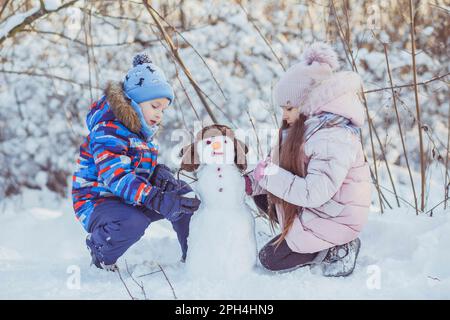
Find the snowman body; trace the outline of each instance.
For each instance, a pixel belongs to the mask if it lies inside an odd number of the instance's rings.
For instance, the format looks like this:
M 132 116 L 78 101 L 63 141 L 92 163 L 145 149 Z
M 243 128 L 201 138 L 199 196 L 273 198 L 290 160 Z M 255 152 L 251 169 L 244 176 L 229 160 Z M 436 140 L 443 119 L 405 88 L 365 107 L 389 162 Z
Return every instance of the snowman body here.
M 254 219 L 250 211 L 244 202 L 245 192 L 245 186 L 244 179 L 236 166 L 228 161 L 209 161 L 203 164 L 200 156 L 200 166 L 197 173 L 198 180 L 195 184 L 195 189 L 202 202 L 198 211 L 194 213 L 190 223 L 190 229 L 188 241 L 188 252 L 186 262 L 188 272 L 195 277 L 209 277 L 223 279 L 235 278 L 249 273 L 255 265 L 257 253 L 254 229 Z M 227 138 L 223 137 L 222 142 Z

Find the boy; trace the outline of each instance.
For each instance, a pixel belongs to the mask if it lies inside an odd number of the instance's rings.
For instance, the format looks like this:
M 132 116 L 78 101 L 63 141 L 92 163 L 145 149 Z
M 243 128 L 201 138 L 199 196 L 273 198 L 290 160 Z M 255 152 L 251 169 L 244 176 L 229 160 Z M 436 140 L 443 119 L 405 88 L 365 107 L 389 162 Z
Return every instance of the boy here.
M 73 176 L 72 197 L 76 216 L 88 233 L 86 243 L 91 254 L 93 264 L 99 268 L 115 271 L 115 262 L 132 245 L 140 239 L 151 222 L 165 218 L 172 222 L 182 249 L 182 262 L 187 254 L 187 240 L 191 215 L 198 209 L 201 200 L 182 196 L 193 190 L 185 183 L 174 177 L 166 166 L 157 164 L 158 149 L 152 140 L 163 118 L 163 111 L 172 104 L 174 94 L 162 71 L 143 53 L 134 58 L 132 68 L 128 71 L 123 83 L 109 83 L 102 98 L 93 104 L 87 116 L 87 125 L 90 132 L 82 143 L 76 169 Z

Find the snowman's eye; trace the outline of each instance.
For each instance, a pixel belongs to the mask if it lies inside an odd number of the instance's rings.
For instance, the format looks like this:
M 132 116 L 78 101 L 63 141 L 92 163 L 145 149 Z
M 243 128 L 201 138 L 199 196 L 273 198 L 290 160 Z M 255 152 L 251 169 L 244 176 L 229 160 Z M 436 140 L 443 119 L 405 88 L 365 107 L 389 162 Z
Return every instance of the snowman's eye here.
M 227 140 L 225 140 L 224 142 L 226 145 L 227 141 Z
M 207 140 L 206 143 L 207 145 L 211 144 L 211 140 Z

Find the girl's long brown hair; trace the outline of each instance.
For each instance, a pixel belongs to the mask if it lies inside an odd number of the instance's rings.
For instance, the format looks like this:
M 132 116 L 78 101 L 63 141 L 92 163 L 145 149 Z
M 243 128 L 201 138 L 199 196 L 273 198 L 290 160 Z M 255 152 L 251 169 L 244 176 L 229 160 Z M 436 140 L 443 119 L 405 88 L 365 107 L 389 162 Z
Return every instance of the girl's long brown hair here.
M 284 169 L 289 171 L 294 174 L 303 177 L 306 175 L 306 170 L 304 162 L 304 152 L 303 148 L 304 140 L 306 116 L 301 112 L 296 122 L 289 127 L 286 121 L 283 121 L 279 134 L 278 149 L 280 157 L 279 166 Z M 270 193 L 268 194 L 269 205 L 269 211 L 268 209 L 269 220 L 272 226 L 278 221 L 273 204 L 281 204 L 284 212 L 283 220 L 284 224 L 281 235 L 274 244 L 279 245 L 284 240 L 294 221 L 301 209 L 300 207 L 285 201 Z M 288 129 L 288 133 L 285 141 L 282 141 L 282 132 L 284 129 Z

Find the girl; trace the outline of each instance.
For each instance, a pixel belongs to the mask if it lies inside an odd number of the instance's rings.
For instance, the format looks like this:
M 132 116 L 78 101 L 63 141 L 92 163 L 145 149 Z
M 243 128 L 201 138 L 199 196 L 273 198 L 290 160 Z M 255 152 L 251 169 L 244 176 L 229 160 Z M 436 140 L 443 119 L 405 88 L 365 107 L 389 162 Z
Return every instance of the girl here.
M 165 218 L 171 221 L 182 249 L 182 261 L 186 258 L 189 223 L 192 213 L 198 209 L 200 200 L 182 196 L 192 190 L 187 184 L 174 178 L 169 169 L 163 165 L 157 165 L 158 149 L 152 140 L 163 118 L 163 111 L 171 105 L 174 97 L 173 91 L 161 70 L 151 62 L 145 54 L 135 56 L 132 67 L 122 83 L 109 83 L 102 98 L 93 104 L 87 116 L 87 125 L 90 132 L 82 143 L 76 169 L 73 176 L 72 197 L 76 216 L 88 233 L 86 243 L 91 254 L 93 264 L 99 268 L 115 271 L 117 259 L 132 245 L 140 239 L 151 222 Z
M 320 265 L 324 276 L 347 276 L 353 272 L 360 246 L 358 236 L 366 222 L 370 203 L 370 192 L 369 169 L 364 157 L 360 140 L 360 129 L 364 121 L 364 112 L 356 93 L 362 88 L 359 76 L 352 72 L 334 72 L 339 67 L 336 52 L 325 43 L 315 43 L 305 50 L 301 61 L 286 71 L 276 85 L 274 94 L 276 102 L 283 108 L 283 116 L 278 145 L 267 159 L 259 163 L 255 169 L 247 178 L 247 193 L 253 195 L 266 193 L 268 197 L 264 210 L 268 211 L 271 223 L 279 222 L 282 232 L 261 249 L 259 256 L 262 266 L 273 271 L 291 270 L 306 265 Z M 256 202 L 261 206 L 264 200 Z

